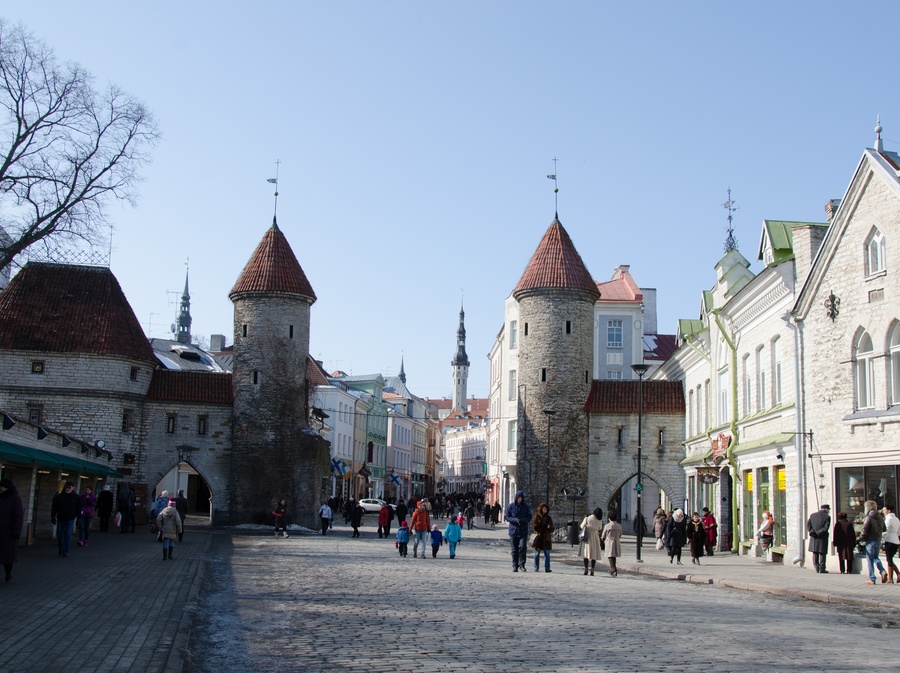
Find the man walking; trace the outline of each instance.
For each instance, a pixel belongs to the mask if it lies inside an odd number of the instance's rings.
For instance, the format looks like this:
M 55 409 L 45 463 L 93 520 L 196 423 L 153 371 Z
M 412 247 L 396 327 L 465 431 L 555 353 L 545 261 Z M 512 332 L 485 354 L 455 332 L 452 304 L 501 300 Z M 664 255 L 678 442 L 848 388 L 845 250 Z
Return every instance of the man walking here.
M 509 525 L 508 533 L 510 538 L 512 550 L 513 571 L 518 573 L 519 569 L 526 572 L 526 545 L 532 518 L 530 510 L 524 499 L 524 491 L 516 491 L 515 499 L 507 508 L 505 517 Z
M 819 511 L 813 513 L 809 518 L 807 524 L 807 532 L 809 536 L 808 550 L 813 553 L 813 561 L 816 573 L 828 573 L 825 567 L 831 523 L 830 514 L 830 506 L 827 504 L 823 504 Z
M 415 536 L 414 541 L 414 558 L 416 557 L 419 544 L 421 541 L 423 552 L 421 558 L 426 558 L 426 553 L 427 545 L 426 540 L 430 539 L 431 524 L 429 515 L 422 500 L 418 504 L 412 515 L 410 522 L 411 533 Z
M 56 524 L 56 533 L 58 544 L 58 555 L 68 558 L 75 521 L 81 510 L 81 498 L 74 490 L 74 485 L 72 481 L 66 481 L 62 492 L 56 494 L 52 499 L 51 512 L 51 523 Z

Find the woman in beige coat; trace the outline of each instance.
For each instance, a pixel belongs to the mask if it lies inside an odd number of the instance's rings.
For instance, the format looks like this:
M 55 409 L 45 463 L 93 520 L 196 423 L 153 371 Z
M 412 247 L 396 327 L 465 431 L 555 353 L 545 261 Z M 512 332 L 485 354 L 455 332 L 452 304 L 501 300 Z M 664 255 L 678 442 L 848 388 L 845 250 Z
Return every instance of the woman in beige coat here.
M 623 530 L 621 526 L 617 521 L 617 513 L 611 510 L 608 514 L 609 521 L 603 529 L 601 539 L 605 544 L 605 550 L 609 565 L 609 575 L 616 577 L 617 573 L 616 561 L 617 557 L 621 555 L 621 548 L 620 541 Z
M 584 518 L 581 524 L 582 531 L 587 531 L 587 539 L 581 541 L 579 554 L 583 557 L 584 570 L 584 574 L 593 576 L 596 562 L 601 557 L 602 551 L 600 536 L 600 532 L 603 526 L 601 508 L 597 507 L 592 514 Z

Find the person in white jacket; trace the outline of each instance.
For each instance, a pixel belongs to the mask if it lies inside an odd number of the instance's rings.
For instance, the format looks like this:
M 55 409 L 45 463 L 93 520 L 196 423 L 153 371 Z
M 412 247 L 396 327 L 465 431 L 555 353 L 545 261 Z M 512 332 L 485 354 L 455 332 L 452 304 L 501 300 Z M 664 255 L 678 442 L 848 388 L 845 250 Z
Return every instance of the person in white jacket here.
M 887 564 L 888 578 L 888 583 L 900 583 L 900 570 L 894 562 L 894 556 L 900 548 L 900 518 L 896 517 L 893 505 L 884 505 L 882 512 L 885 517 L 885 531 L 883 534 L 883 541 Z

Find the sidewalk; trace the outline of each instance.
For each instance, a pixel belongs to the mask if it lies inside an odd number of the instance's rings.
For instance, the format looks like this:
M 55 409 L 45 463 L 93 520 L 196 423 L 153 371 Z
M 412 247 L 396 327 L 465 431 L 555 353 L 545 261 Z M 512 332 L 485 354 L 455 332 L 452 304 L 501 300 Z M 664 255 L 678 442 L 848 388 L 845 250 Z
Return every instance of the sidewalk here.
M 19 549 L 19 562 L 14 565 L 12 582 L 0 582 L 0 599 L 4 615 L 3 641 L 0 645 L 0 668 L 6 673 L 129 671 L 177 673 L 182 670 L 182 656 L 187 643 L 190 612 L 201 585 L 205 558 L 213 535 L 229 533 L 191 524 L 190 516 L 183 543 L 176 543 L 173 560 L 162 561 L 161 545 L 149 532 L 149 526 L 139 526 L 135 534 L 103 533 L 92 531 L 88 548 L 79 547 L 74 541 L 68 558 L 59 557 L 55 540 L 37 542 L 34 546 Z
M 655 550 L 655 538 L 645 538 L 641 549 L 642 563 L 636 562 L 636 537 L 627 535 L 622 537 L 622 554 L 617 563 L 620 575 L 627 572 L 668 579 L 727 587 L 743 590 L 798 597 L 819 602 L 847 604 L 892 609 L 900 609 L 900 584 L 882 585 L 879 579 L 875 586 L 865 584 L 868 574 L 865 558 L 854 558 L 854 570 L 862 569 L 862 573 L 840 575 L 837 571 L 817 575 L 812 567 L 811 553 L 806 552 L 806 568 L 791 565 L 789 558 L 786 564 L 774 563 L 764 558 L 737 555 L 726 552 L 716 552 L 713 557 L 702 556 L 700 565 L 692 565 L 689 548 L 685 547 L 682 554 L 682 566 L 670 564 L 667 552 Z M 569 550 L 564 563 L 580 564 L 577 544 L 573 549 L 567 544 L 554 544 L 554 550 Z M 606 572 L 605 558 L 602 563 Z

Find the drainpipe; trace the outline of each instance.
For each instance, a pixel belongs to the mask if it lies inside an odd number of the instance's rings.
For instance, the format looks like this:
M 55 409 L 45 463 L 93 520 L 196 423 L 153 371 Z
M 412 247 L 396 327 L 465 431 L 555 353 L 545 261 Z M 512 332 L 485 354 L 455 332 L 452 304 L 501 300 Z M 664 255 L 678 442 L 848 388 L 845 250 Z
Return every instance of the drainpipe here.
M 738 469 L 733 455 L 735 450 L 739 445 L 739 437 L 737 429 L 737 414 L 738 410 L 737 399 L 737 359 L 736 346 L 726 331 L 720 320 L 719 310 L 710 311 L 722 335 L 729 347 L 731 355 L 731 410 L 729 426 L 731 433 L 732 439 L 726 452 L 726 457 L 731 467 L 733 475 L 732 480 L 731 509 L 732 539 L 732 553 L 738 554 L 737 515 L 737 508 L 738 494 L 740 482 Z

